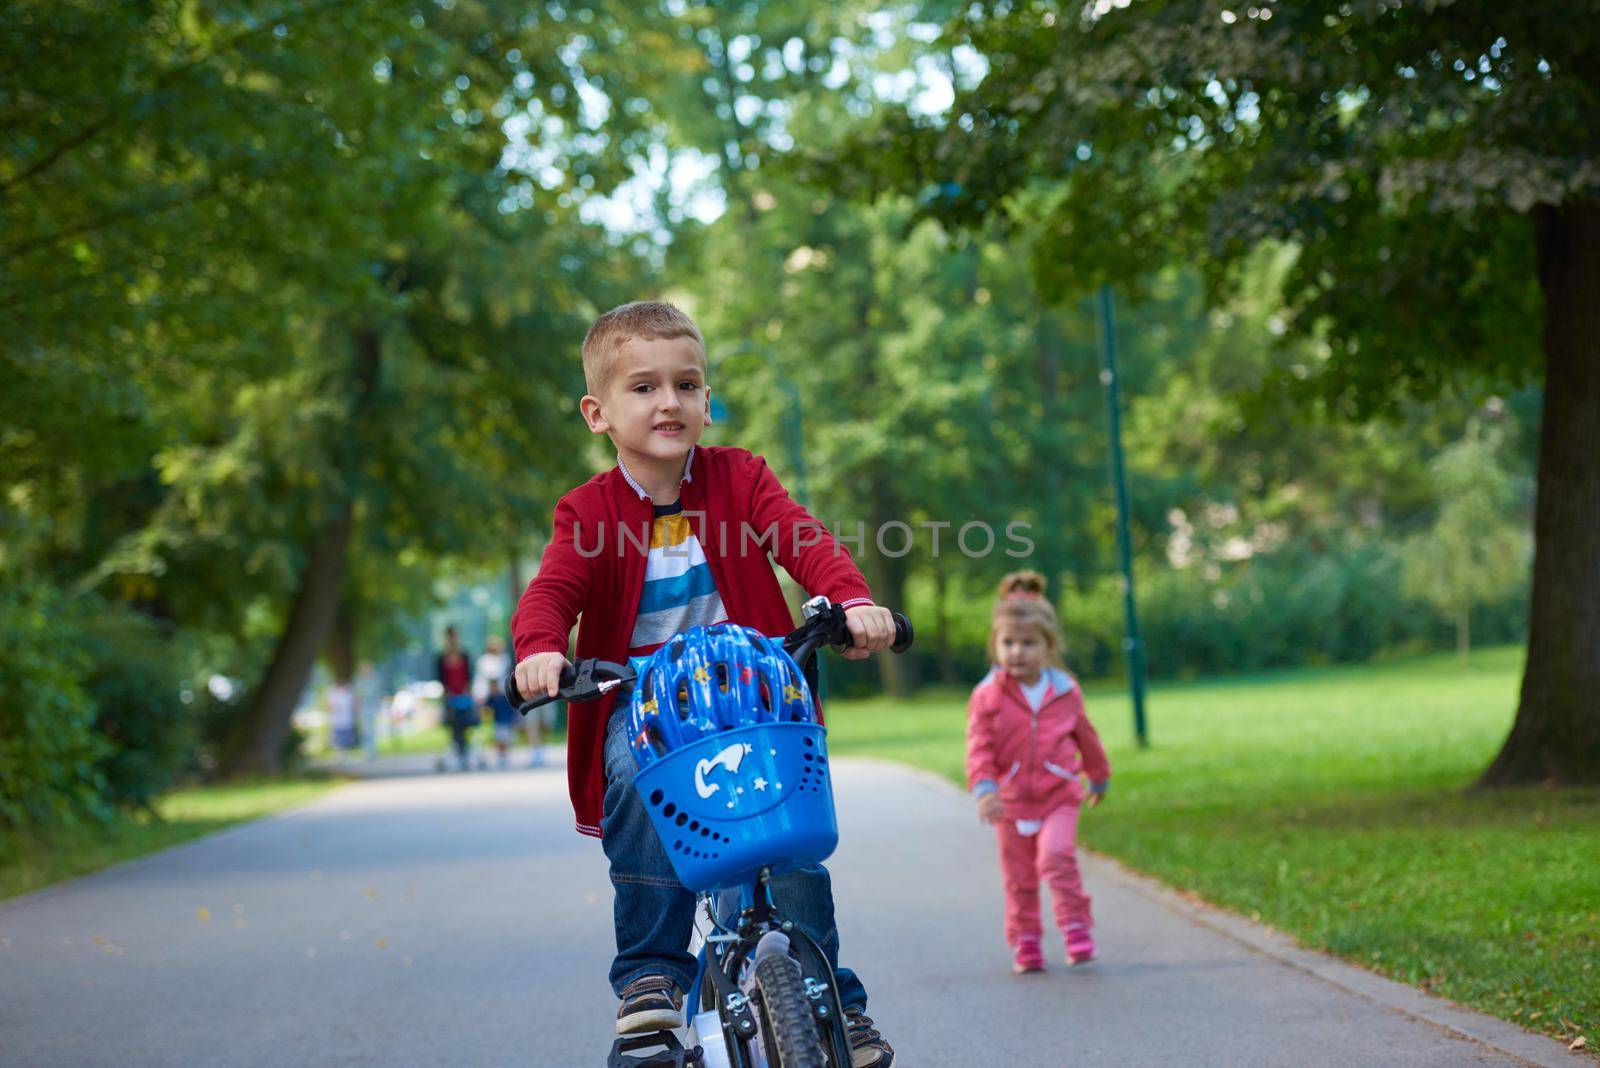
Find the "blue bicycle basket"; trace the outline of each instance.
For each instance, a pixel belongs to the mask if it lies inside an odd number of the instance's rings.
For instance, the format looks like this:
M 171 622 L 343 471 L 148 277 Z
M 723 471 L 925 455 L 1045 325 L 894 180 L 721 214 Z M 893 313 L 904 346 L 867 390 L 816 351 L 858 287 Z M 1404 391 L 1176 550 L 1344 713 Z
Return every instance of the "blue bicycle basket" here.
M 768 865 L 777 873 L 824 860 L 837 846 L 837 827 L 828 773 L 824 728 L 817 722 L 809 688 L 797 665 L 780 644 L 752 629 L 725 624 L 693 629 L 670 640 L 640 665 L 629 711 L 630 744 L 640 769 L 634 781 L 683 886 L 696 891 L 736 885 Z

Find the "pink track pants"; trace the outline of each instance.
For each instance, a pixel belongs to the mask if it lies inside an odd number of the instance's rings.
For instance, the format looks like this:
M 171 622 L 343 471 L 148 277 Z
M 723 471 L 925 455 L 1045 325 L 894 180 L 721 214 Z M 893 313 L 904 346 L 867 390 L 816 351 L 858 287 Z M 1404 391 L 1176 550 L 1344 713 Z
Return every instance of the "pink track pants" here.
M 1005 899 L 1005 937 L 1014 948 L 1020 940 L 1041 938 L 1040 879 L 1050 884 L 1056 922 L 1063 935 L 1070 923 L 1092 924 L 1090 898 L 1084 890 L 1076 854 L 1076 832 L 1080 806 L 1073 804 L 1058 806 L 1044 817 L 1041 831 L 1028 837 L 1017 832 L 1014 820 L 1004 819 L 997 826 Z

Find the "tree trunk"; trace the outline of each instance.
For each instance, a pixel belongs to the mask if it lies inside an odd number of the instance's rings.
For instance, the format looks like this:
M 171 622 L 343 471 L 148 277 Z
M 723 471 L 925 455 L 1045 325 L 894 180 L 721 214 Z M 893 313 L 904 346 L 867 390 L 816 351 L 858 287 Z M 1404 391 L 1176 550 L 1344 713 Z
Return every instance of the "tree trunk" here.
M 945 568 L 935 561 L 933 568 L 935 587 L 935 656 L 937 663 L 937 676 L 940 682 L 951 685 L 959 684 L 960 680 L 950 655 L 948 598 L 949 576 Z
M 901 612 L 906 611 L 906 589 L 910 568 L 910 558 L 906 556 L 893 557 L 877 551 L 874 542 L 872 560 L 872 589 L 875 602 Z M 881 681 L 886 691 L 893 697 L 907 697 L 915 689 L 916 679 L 915 662 L 911 657 L 885 652 L 873 655 L 879 665 Z M 875 486 L 873 491 L 875 506 L 869 520 L 869 538 L 873 538 L 896 513 L 888 505 L 890 498 L 887 487 Z M 891 548 L 899 549 L 899 535 L 892 531 L 884 540 Z
M 357 625 L 354 608 L 348 594 L 341 598 L 337 608 L 327 647 L 328 666 L 334 682 L 349 686 L 355 674 L 355 656 Z
M 1546 782 L 1569 784 L 1600 782 L 1600 203 L 1588 202 L 1536 209 L 1534 223 L 1545 310 L 1544 343 L 1546 366 L 1534 526 L 1535 550 L 1527 658 L 1516 720 L 1502 748 L 1479 782 L 1485 786 Z
M 369 411 L 381 364 L 381 338 L 375 330 L 366 328 L 354 332 L 350 413 L 343 432 L 333 444 L 344 483 L 332 514 L 313 538 L 285 626 L 264 677 L 231 732 L 221 754 L 219 772 L 225 774 L 280 771 L 295 705 L 306 685 L 317 655 L 327 645 L 336 620 L 353 530 L 357 475 L 357 428 Z
M 226 776 L 244 772 L 269 773 L 280 771 L 293 713 L 317 657 L 333 629 L 348 552 L 352 523 L 351 506 L 348 499 L 317 535 L 300 576 L 300 580 L 288 618 L 265 676 L 233 729 L 223 751 L 220 771 Z

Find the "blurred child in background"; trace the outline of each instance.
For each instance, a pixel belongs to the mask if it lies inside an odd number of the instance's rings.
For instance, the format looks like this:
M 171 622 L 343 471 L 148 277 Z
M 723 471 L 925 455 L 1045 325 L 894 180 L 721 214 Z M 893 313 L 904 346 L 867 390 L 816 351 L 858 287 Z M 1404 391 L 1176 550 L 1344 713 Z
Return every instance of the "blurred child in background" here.
M 1056 921 L 1065 939 L 1067 963 L 1077 965 L 1095 958 L 1090 900 L 1084 889 L 1076 856 L 1076 834 L 1080 805 L 1097 805 L 1109 787 L 1110 767 L 1102 744 L 1087 717 L 1077 682 L 1061 665 L 1061 633 L 1056 611 L 1044 595 L 1045 579 L 1035 571 L 1021 571 L 1003 577 L 993 614 L 989 651 L 994 667 L 972 692 L 968 710 L 967 751 L 968 784 L 982 820 L 996 826 L 1003 872 L 1006 940 L 1014 954 L 1014 972 L 1043 971 L 1039 885 L 1042 879 L 1050 885 Z M 1089 779 L 1087 794 L 1079 778 Z

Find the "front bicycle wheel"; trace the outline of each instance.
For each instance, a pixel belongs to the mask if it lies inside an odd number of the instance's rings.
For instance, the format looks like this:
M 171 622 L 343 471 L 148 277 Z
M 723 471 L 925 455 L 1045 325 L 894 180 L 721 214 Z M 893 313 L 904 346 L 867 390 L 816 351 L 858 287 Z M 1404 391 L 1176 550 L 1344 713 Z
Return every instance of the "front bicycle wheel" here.
M 773 1068 L 827 1068 L 827 1061 L 810 1001 L 806 995 L 799 963 L 784 953 L 767 955 L 756 963 L 753 974 L 760 1028 L 768 1064 Z

